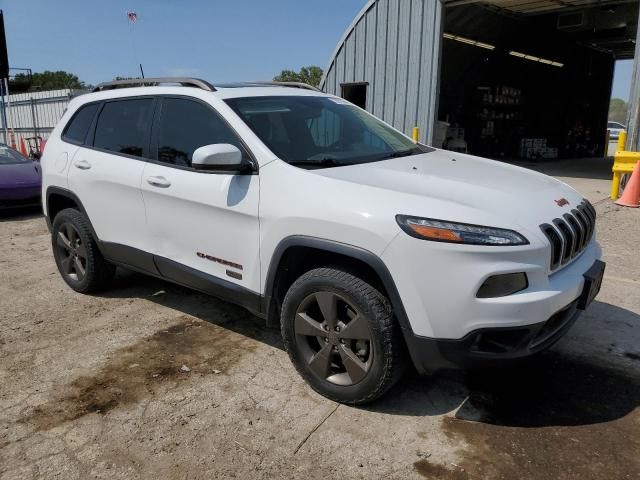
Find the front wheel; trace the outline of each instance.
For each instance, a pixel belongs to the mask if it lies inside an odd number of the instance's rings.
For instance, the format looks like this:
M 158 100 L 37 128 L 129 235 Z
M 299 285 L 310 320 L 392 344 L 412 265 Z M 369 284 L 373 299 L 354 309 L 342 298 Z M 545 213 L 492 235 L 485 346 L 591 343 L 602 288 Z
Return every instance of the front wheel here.
M 404 345 L 389 302 L 379 290 L 355 275 L 335 268 L 318 268 L 303 274 L 289 289 L 283 303 L 281 323 L 282 333 L 286 349 L 296 369 L 318 393 L 335 401 L 348 404 L 363 404 L 373 401 L 385 393 L 401 376 L 404 369 Z

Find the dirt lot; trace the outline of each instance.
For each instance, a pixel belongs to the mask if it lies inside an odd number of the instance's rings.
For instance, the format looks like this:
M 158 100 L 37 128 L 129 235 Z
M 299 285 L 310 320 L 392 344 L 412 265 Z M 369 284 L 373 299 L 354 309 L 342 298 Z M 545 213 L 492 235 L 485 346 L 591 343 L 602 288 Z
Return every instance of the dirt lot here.
M 640 479 L 640 226 L 640 211 L 615 207 L 603 200 L 598 203 L 600 237 L 608 264 L 605 284 L 597 301 L 553 350 L 513 370 L 443 373 L 429 379 L 410 374 L 382 400 L 366 408 L 342 407 L 311 392 L 291 367 L 278 335 L 242 309 L 179 287 L 131 273 L 120 272 L 112 290 L 98 297 L 81 296 L 68 289 L 56 272 L 44 219 L 32 213 L 0 218 L 0 478 L 78 478 L 293 478 L 592 479 Z

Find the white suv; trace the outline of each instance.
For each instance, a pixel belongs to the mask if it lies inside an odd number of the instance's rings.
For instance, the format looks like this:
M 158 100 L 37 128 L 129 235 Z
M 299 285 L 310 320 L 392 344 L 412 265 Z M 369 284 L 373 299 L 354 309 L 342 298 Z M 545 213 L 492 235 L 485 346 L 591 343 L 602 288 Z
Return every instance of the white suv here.
M 527 356 L 549 347 L 561 337 L 598 293 L 604 268 L 595 234 L 595 210 L 580 194 L 554 178 L 506 164 L 422 146 L 353 104 L 303 85 L 251 83 L 213 86 L 202 80 L 182 78 L 111 82 L 73 100 L 48 142 L 42 162 L 44 211 L 51 229 L 54 257 L 64 281 L 76 291 L 86 293 L 106 287 L 117 265 L 148 274 L 235 302 L 281 329 L 285 347 L 298 371 L 316 391 L 334 400 L 357 405 L 378 398 L 399 378 L 408 357 L 420 373 L 453 366 L 477 365 Z

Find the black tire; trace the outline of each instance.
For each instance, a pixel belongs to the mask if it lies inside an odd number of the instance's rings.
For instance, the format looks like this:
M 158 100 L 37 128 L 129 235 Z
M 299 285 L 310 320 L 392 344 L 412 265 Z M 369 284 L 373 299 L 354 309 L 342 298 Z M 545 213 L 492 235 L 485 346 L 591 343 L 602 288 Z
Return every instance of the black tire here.
M 406 349 L 389 301 L 379 290 L 355 275 L 339 268 L 318 268 L 305 273 L 295 281 L 288 291 L 283 302 L 281 321 L 281 329 L 285 347 L 295 368 L 317 393 L 337 402 L 354 405 L 371 402 L 383 395 L 403 374 L 406 364 Z M 333 323 L 327 318 L 334 318 Z
M 115 271 L 115 266 L 106 261 L 99 250 L 91 231 L 87 218 L 76 209 L 68 208 L 59 212 L 54 219 L 52 229 L 52 247 L 56 264 L 63 279 L 74 291 L 81 293 L 90 293 L 99 291 L 106 288 L 113 278 Z

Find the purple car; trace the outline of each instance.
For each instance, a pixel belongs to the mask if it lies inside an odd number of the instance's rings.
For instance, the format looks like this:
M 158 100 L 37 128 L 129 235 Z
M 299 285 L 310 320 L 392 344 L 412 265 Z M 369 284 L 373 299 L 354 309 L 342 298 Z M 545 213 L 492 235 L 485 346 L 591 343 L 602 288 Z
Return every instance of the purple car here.
M 24 157 L 18 152 L 4 144 L 0 143 L 0 209 L 11 208 L 39 204 L 41 199 L 41 168 L 39 164 Z

